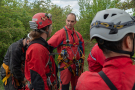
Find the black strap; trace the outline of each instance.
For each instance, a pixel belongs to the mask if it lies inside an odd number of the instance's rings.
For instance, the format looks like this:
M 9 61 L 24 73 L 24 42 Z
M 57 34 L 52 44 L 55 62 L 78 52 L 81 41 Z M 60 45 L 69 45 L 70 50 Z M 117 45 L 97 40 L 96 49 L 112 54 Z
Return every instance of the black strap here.
M 102 71 L 98 72 L 98 73 L 105 82 L 109 87 L 111 90 L 117 90 L 117 89 L 110 80 L 103 71 Z M 134 85 L 132 89 L 133 90 L 135 90 L 135 82 Z
M 114 85 L 106 75 L 103 71 L 102 71 L 98 72 L 98 73 L 108 86 L 111 90 L 117 90 L 117 89 Z
M 63 27 L 66 32 L 66 38 L 67 38 L 66 42 L 69 43 L 69 40 L 67 30 L 65 27 Z
M 59 71 L 61 71 L 65 70 L 64 67 L 62 68 L 58 68 Z
M 69 43 L 69 40 L 67 30 L 65 27 L 63 27 L 66 32 L 66 38 L 67 38 L 66 42 Z M 79 35 L 78 35 L 76 31 L 75 32 L 77 36 L 79 41 L 80 41 Z
M 75 32 L 77 36 L 79 41 L 80 41 L 79 35 L 78 35 L 76 31 Z
M 135 90 L 135 82 L 134 85 L 132 89 L 133 90 Z

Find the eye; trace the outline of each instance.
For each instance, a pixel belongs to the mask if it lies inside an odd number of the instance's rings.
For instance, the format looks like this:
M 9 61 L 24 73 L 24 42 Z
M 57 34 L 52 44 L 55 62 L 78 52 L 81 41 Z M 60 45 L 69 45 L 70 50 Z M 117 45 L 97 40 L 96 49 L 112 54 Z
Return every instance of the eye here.
M 70 21 L 73 23 L 75 21 Z

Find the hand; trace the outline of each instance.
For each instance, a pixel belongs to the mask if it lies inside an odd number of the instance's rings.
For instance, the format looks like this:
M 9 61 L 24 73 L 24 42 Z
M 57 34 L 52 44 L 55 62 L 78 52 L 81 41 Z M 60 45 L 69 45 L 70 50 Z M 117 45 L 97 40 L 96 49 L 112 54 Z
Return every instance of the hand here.
M 21 81 L 22 84 L 24 84 L 28 81 L 27 80 L 24 76 L 24 81 Z

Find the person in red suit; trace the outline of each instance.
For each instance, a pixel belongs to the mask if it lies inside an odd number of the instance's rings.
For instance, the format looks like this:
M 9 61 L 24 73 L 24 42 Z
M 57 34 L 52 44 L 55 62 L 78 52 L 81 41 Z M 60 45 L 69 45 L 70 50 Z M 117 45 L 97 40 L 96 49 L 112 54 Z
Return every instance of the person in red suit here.
M 74 25 L 76 24 L 76 15 L 74 13 L 70 13 L 67 15 L 66 22 L 66 26 L 65 26 L 60 30 L 59 30 L 48 40 L 48 44 L 54 48 L 57 48 L 57 51 L 59 54 L 58 58 L 59 68 L 58 68 L 60 72 L 60 86 L 62 90 L 69 90 L 70 81 L 71 81 L 72 89 L 73 90 L 75 90 L 76 84 L 79 76 L 83 70 L 84 58 L 84 41 L 81 34 L 74 29 Z
M 50 52 L 51 52 L 48 44 L 46 40 L 47 40 L 48 36 L 49 38 L 52 31 L 52 25 L 51 14 L 43 13 L 37 13 L 32 17 L 32 21 L 29 21 L 30 27 L 30 28 L 34 30 L 29 33 L 30 41 L 28 48 L 26 52 L 25 69 L 25 76 L 28 81 L 28 86 L 30 90 L 53 90 L 57 89 L 57 85 L 56 70 L 55 62 Z
M 110 8 L 112 9 L 108 9 L 100 11 L 97 13 L 92 22 L 90 28 L 90 38 L 91 40 L 96 39 L 97 42 L 99 47 L 103 52 L 106 58 L 101 71 L 97 73 L 98 72 L 93 72 L 87 71 L 81 74 L 81 75 L 78 80 L 76 88 L 76 90 L 135 90 L 135 65 L 133 65 L 133 63 L 132 58 L 134 54 L 134 50 L 135 42 L 134 44 L 135 38 L 135 19 L 130 16 L 129 14 L 124 11 L 120 9 L 114 8 Z
M 102 70 L 105 58 L 105 57 L 102 50 L 100 49 L 97 43 L 92 47 L 92 48 L 89 55 L 87 59 L 88 63 L 88 67 L 89 71 L 94 72 L 98 72 Z

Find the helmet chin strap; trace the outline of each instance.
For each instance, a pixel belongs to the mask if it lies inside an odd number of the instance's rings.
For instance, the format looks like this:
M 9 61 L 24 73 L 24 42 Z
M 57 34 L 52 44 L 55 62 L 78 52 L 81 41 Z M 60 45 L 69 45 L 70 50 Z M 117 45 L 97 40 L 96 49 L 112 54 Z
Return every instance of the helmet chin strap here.
M 47 38 L 48 37 L 49 31 L 50 30 L 50 26 L 49 25 L 48 31 L 46 31 L 42 29 L 40 29 L 40 31 L 47 34 Z
M 44 30 L 40 29 L 40 31 L 47 34 L 48 37 L 49 32 Z
M 124 54 L 129 54 L 132 59 L 134 57 L 132 57 L 134 54 L 134 37 L 133 39 L 133 45 L 132 52 L 121 50 L 114 50 L 110 48 L 109 48 L 104 45 L 103 46 L 107 49 L 114 52 Z

